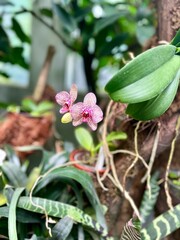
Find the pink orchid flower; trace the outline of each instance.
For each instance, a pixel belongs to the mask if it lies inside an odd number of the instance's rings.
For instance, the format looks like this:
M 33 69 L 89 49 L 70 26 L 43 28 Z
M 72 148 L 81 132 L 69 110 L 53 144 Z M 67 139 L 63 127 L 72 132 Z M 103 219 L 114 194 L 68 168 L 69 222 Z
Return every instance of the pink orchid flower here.
M 70 110 L 77 97 L 77 86 L 74 84 L 73 84 L 70 90 L 70 93 L 69 93 L 66 91 L 62 91 L 57 94 L 56 94 L 55 98 L 57 103 L 62 106 L 62 107 L 59 112 L 63 114 L 63 113 L 70 112 Z
M 96 106 L 96 98 L 95 94 L 91 93 L 88 93 L 84 98 L 84 100 L 85 101 L 74 104 L 71 108 L 71 114 L 73 121 L 73 126 L 77 126 L 83 123 L 83 122 L 87 122 L 87 123 L 91 129 L 95 131 L 97 128 L 97 123 L 101 121 L 103 118 L 103 113 L 101 109 L 97 104 Z

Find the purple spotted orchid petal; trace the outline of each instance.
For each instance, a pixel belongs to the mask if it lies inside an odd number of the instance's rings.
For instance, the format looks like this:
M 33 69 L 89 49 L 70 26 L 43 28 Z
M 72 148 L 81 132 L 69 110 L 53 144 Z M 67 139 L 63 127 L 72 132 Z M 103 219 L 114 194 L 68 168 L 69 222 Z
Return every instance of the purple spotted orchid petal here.
M 74 84 L 73 84 L 70 90 L 70 93 L 69 93 L 66 91 L 62 91 L 58 93 L 55 97 L 56 100 L 58 104 L 62 106 L 61 110 L 60 108 L 60 113 L 65 113 L 70 111 L 72 105 L 76 99 L 77 97 L 77 86 Z
M 97 123 L 101 121 L 103 118 L 103 113 L 99 106 L 96 105 L 96 96 L 92 93 L 88 93 L 85 97 L 83 102 L 81 102 L 74 104 L 71 108 L 71 114 L 73 121 L 73 125 L 75 126 L 79 125 L 85 121 L 94 132 L 97 128 Z
M 86 96 L 84 98 L 84 104 L 88 106 L 92 106 L 96 105 L 96 98 L 95 94 L 90 92 L 91 93 L 86 94 Z

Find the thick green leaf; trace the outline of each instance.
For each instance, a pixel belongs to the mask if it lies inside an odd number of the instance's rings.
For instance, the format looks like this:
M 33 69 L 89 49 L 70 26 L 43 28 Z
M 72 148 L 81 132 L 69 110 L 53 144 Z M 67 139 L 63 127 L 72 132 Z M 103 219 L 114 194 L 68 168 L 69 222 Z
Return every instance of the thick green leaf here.
M 130 85 L 151 74 L 159 68 L 166 63 L 174 56 L 176 51 L 176 47 L 171 45 L 166 45 L 164 46 L 160 46 L 150 49 L 139 55 L 132 60 L 128 63 L 121 69 L 117 72 L 107 84 L 105 87 L 105 89 L 110 95 L 115 92 Z
M 89 132 L 89 131 L 82 127 L 79 127 L 75 129 L 75 136 L 77 140 L 80 145 L 80 146 L 89 151 L 91 151 L 92 150 L 94 146 L 93 139 L 90 133 Z
M 52 232 L 53 238 L 55 238 L 57 240 L 66 240 L 72 229 L 73 225 L 73 219 L 71 219 L 71 218 L 67 216 L 58 221 L 54 227 L 53 226 Z
M 142 240 L 158 240 L 163 239 L 170 234 L 176 230 L 180 228 L 180 220 L 179 222 L 180 216 L 180 203 L 173 208 L 173 210 L 169 210 L 156 218 L 145 228 L 144 228 L 141 230 Z
M 24 42 L 30 43 L 30 39 L 25 33 L 22 29 L 22 28 L 18 21 L 13 17 L 12 20 L 12 30 L 16 33 L 17 37 L 21 40 L 21 42 L 25 43 Z
M 126 110 L 127 115 L 128 114 L 135 119 L 140 120 L 150 120 L 160 116 L 161 115 L 169 108 L 177 92 L 178 87 L 179 83 L 180 71 L 179 71 L 176 76 L 172 83 L 164 90 L 161 94 L 154 98 L 144 102 L 132 104 L 129 104 Z
M 24 190 L 24 188 L 17 188 L 14 193 L 11 201 L 10 204 L 9 210 L 8 225 L 9 239 L 12 240 L 18 240 L 17 234 L 16 221 L 16 208 L 18 200 L 21 194 Z
M 176 55 L 169 60 L 160 67 L 150 74 L 149 74 L 135 82 L 129 85 L 114 92 L 110 95 L 112 99 L 116 101 L 120 101 L 126 103 L 136 103 L 145 101 L 153 98 L 160 94 L 173 80 L 175 77 L 180 67 L 180 57 Z M 133 73 L 137 75 L 138 75 L 138 72 Z M 142 72 L 144 71 L 142 65 Z

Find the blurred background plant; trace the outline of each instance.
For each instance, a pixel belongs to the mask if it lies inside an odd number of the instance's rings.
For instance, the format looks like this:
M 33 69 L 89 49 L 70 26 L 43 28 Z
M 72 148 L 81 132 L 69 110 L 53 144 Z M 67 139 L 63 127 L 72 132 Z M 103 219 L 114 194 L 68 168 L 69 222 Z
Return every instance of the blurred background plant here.
M 1 56 L 1 83 L 11 83 L 8 79 L 14 79 L 13 84 L 24 86 L 22 82 L 26 82 L 24 91 L 19 91 L 20 99 L 24 94 L 31 93 L 37 80 L 39 70 L 41 67 L 44 57 L 44 51 L 50 44 L 54 45 L 59 50 L 50 71 L 49 84 L 58 90 L 69 88 L 74 81 L 80 84 L 82 91 L 87 91 L 87 89 L 94 92 L 98 91 L 102 92 L 103 87 L 113 73 L 118 69 L 120 65 L 124 65 L 123 58 L 129 59 L 128 52 L 131 51 L 138 54 L 155 32 L 155 28 L 156 22 L 154 14 L 154 9 L 151 5 L 151 1 L 136 1 L 132 0 L 124 1 L 120 0 L 116 1 L 110 1 L 106 0 L 100 1 L 78 1 L 74 0 L 70 1 L 45 1 L 37 0 L 32 3 L 28 1 L 17 2 L 4 0 L 0 2 L 1 12 L 1 42 L 0 46 Z M 13 93 L 8 95 L 10 100 L 18 100 Z M 31 37 L 28 29 L 32 18 L 32 33 Z M 28 85 L 28 71 L 30 74 L 30 81 Z M 12 69 L 18 65 L 20 69 Z M 5 67 L 10 65 L 7 72 Z M 15 72 L 16 76 L 10 75 Z M 26 21 L 26 25 L 24 27 L 24 21 Z M 21 73 L 26 72 L 26 76 Z M 10 92 L 13 88 L 8 88 Z M 30 54 L 30 45 L 31 47 L 31 57 Z

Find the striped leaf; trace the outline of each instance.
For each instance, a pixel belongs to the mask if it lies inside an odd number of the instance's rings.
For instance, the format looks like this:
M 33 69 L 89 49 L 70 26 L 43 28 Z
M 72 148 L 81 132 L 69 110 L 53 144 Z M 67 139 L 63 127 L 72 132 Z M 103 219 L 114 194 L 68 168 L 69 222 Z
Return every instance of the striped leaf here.
M 87 214 L 85 214 L 82 210 L 71 205 L 65 204 L 57 201 L 49 200 L 41 198 L 33 197 L 30 201 L 30 197 L 21 197 L 18 202 L 18 207 L 26 210 L 38 213 L 40 213 L 44 214 L 45 212 L 50 216 L 61 218 L 68 217 L 74 220 L 75 222 L 83 224 L 83 225 L 91 228 L 98 232 L 102 237 L 106 237 L 107 240 L 108 234 L 106 230 L 97 222 L 93 219 Z
M 144 193 L 142 201 L 140 207 L 140 214 L 142 218 L 142 224 L 146 223 L 146 221 L 148 218 L 152 213 L 154 209 L 155 204 L 156 204 L 160 189 L 160 188 L 157 182 L 158 174 L 156 173 L 151 177 L 150 184 L 151 191 L 151 195 L 150 197 L 150 193 L 149 189 L 146 189 Z
M 145 228 L 144 227 L 141 231 L 142 236 L 142 240 L 158 240 L 163 239 L 170 234 L 176 230 L 180 228 L 180 203 L 173 208 L 173 210 L 170 210 L 164 213 L 159 216 L 154 220 Z

